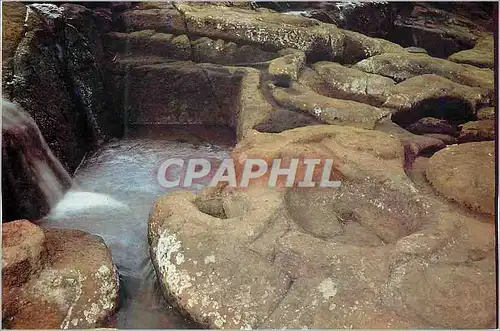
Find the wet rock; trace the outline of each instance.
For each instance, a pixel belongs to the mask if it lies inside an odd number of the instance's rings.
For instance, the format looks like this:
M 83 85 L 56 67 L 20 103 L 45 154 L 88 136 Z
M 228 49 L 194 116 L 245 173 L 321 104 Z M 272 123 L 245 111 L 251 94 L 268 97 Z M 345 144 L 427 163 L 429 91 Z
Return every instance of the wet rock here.
M 388 112 L 378 108 L 353 101 L 336 99 L 323 96 L 307 88 L 301 86 L 296 83 L 289 88 L 285 88 L 275 87 L 271 89 L 272 96 L 278 104 L 290 110 L 308 113 L 324 123 L 342 125 L 346 125 L 372 129 L 379 120 L 388 115 Z
M 457 132 L 457 128 L 453 125 L 448 122 L 448 121 L 431 117 L 425 117 L 420 119 L 416 122 L 408 126 L 406 129 L 407 130 L 415 134 L 424 134 L 429 133 L 449 135 L 454 136 Z
M 490 101 L 490 91 L 484 89 L 471 87 L 455 83 L 441 76 L 431 74 L 427 74 L 408 79 L 398 84 L 390 91 L 390 95 L 384 105 L 384 107 L 396 109 L 392 119 L 403 127 L 424 117 L 432 117 L 457 121 L 464 121 L 474 119 L 475 115 L 475 110 L 480 106 L 486 104 Z
M 14 276 L 17 281 L 3 284 L 9 290 L 3 293 L 5 301 L 11 303 L 3 317 L 3 324 L 10 328 L 72 328 L 92 328 L 105 326 L 106 320 L 113 313 L 117 306 L 118 290 L 118 277 L 112 262 L 110 253 L 101 238 L 77 230 L 47 229 L 43 230 L 27 221 L 22 220 L 3 224 L 3 253 L 2 264 L 10 267 L 3 270 L 3 275 L 12 280 Z M 22 265 L 22 268 L 13 268 L 17 265 Z
M 494 120 L 495 118 L 495 107 L 486 107 L 479 109 L 477 112 L 477 119 L 480 120 L 489 120 L 487 119 Z
M 447 145 L 457 144 L 457 138 L 453 136 L 445 134 L 431 133 L 427 133 L 422 135 L 424 135 L 424 136 L 438 139 L 440 140 Z
M 316 73 L 304 71 L 300 78 L 300 83 L 325 96 L 335 98 L 351 100 L 376 106 L 380 106 L 386 100 L 388 93 L 395 84 L 393 80 L 379 75 L 368 74 L 357 69 L 349 68 L 333 62 L 320 61 L 312 65 L 312 67 Z
M 434 188 L 441 194 L 446 197 L 470 208 L 476 211 L 490 215 L 494 215 L 495 211 L 494 199 L 495 195 L 494 180 L 495 146 L 494 142 L 473 142 L 457 145 L 449 146 L 435 154 L 430 160 L 426 172 L 426 177 Z
M 495 140 L 495 120 L 481 120 L 479 121 L 474 121 L 468 122 L 459 126 L 460 132 L 458 139 L 459 143 L 479 141 Z
M 58 50 L 51 36 L 40 30 L 36 30 L 28 32 L 17 48 L 13 63 L 13 79 L 5 83 L 12 87 L 13 100 L 20 104 L 33 118 L 39 127 L 45 139 L 56 156 L 68 170 L 75 170 L 87 150 L 88 139 L 86 135 L 86 120 L 83 114 L 79 112 L 73 100 L 69 87 L 64 78 L 64 71 L 58 59 Z
M 293 81 L 297 81 L 301 70 L 305 63 L 305 54 L 300 51 L 292 49 L 285 49 L 279 52 L 280 57 L 271 61 L 268 70 L 269 74 L 276 85 L 283 87 L 289 87 Z
M 398 82 L 420 75 L 431 74 L 435 74 L 446 78 L 456 83 L 476 87 L 481 87 L 490 89 L 494 89 L 493 71 L 489 69 L 479 68 L 473 66 L 455 63 L 447 60 L 431 57 L 425 54 L 405 53 L 387 53 L 385 54 L 377 55 L 357 63 L 354 67 L 363 71 L 389 77 Z
M 104 77 L 102 65 L 104 58 L 104 53 L 99 25 L 92 11 L 82 6 L 74 4 L 65 4 L 60 7 L 65 26 L 62 32 L 64 37 L 61 42 L 61 55 L 69 80 L 69 84 L 72 89 L 74 102 L 87 119 L 87 125 L 91 132 L 91 136 L 94 143 L 99 144 L 113 137 L 121 135 L 123 127 L 120 123 L 120 117 L 116 110 L 113 100 L 109 92 L 109 84 L 108 77 Z
M 494 69 L 494 41 L 493 36 L 489 35 L 478 40 L 473 49 L 461 51 L 453 54 L 448 57 L 449 60 L 457 63 L 461 63 L 473 65 L 479 67 Z
M 3 221 L 9 221 L 21 218 L 36 220 L 46 215 L 50 210 L 62 197 L 72 184 L 72 179 L 52 153 L 44 139 L 39 129 L 32 118 L 18 106 L 3 99 L 2 106 L 2 187 Z
M 116 62 L 114 75 L 116 80 L 115 95 L 121 108 L 127 115 L 129 124 L 193 124 L 228 125 L 232 120 L 237 102 L 242 73 L 231 73 L 229 69 L 215 65 L 197 65 L 191 62 L 161 62 L 157 64 L 147 64 L 147 58 L 142 58 L 146 63 L 126 63 L 122 66 Z M 123 94 L 124 88 L 128 91 L 126 103 Z

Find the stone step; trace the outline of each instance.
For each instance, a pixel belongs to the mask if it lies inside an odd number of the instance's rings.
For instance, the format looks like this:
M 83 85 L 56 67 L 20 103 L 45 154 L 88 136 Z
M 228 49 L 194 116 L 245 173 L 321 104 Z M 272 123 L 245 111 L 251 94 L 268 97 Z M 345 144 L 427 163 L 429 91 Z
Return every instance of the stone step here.
M 205 62 L 221 64 L 244 64 L 268 61 L 277 57 L 277 53 L 264 51 L 257 47 L 250 45 L 239 45 L 233 42 L 227 42 L 221 39 L 214 40 L 207 37 L 202 37 L 193 39 L 184 34 L 178 35 L 166 33 L 158 32 L 154 30 L 142 30 L 127 33 L 119 32 L 111 32 L 106 35 L 104 44 L 109 54 L 119 54 L 127 56 L 155 56 L 178 60 L 191 60 L 197 62 Z
M 191 61 L 174 61 L 158 57 L 128 57 L 114 61 L 109 67 L 114 85 L 114 97 L 125 122 L 129 125 L 158 124 L 194 124 L 234 126 L 240 91 L 242 73 L 236 69 L 213 64 L 198 64 Z

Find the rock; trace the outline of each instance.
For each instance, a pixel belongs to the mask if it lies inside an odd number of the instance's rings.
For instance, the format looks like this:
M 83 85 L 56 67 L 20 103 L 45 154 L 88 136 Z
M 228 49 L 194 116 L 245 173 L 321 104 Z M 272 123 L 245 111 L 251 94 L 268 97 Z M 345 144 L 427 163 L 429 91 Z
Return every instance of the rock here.
M 60 328 L 93 328 L 105 326 L 107 320 L 117 307 L 118 291 L 118 276 L 112 262 L 110 253 L 101 238 L 76 230 L 52 229 L 42 229 L 26 221 L 22 220 L 3 224 L 3 254 L 2 263 L 4 267 L 2 275 L 8 279 L 15 277 L 16 281 L 4 283 L 8 290 L 3 292 L 5 301 L 11 303 L 3 317 L 3 324 L 10 328 L 30 328 L 39 327 L 55 329 Z M 16 265 L 24 267 L 15 269 Z
M 234 125 L 236 128 L 236 133 L 239 140 L 243 139 L 255 126 L 264 121 L 269 117 L 274 108 L 266 99 L 261 92 L 261 74 L 259 70 L 251 68 L 239 68 L 236 70 L 240 70 L 244 72 L 241 82 L 241 86 L 239 94 L 239 109 L 236 116 L 237 123 Z
M 383 119 L 377 123 L 374 129 L 380 131 L 387 133 L 396 138 L 400 141 L 404 148 L 405 157 L 404 164 L 405 169 L 411 165 L 417 156 L 426 153 L 437 151 L 445 147 L 445 143 L 442 140 L 435 137 L 416 135 L 404 129 L 389 119 Z
M 279 52 L 280 57 L 271 61 L 269 65 L 268 71 L 271 78 L 277 86 L 285 87 L 289 87 L 292 81 L 297 81 L 299 74 L 305 63 L 305 55 L 303 52 L 292 49 L 286 49 Z
M 115 96 L 121 109 L 128 114 L 128 124 L 192 124 L 225 125 L 230 124 L 235 113 L 242 72 L 232 73 L 229 69 L 215 65 L 197 65 L 191 62 L 165 62 L 156 64 L 136 63 L 125 62 L 123 66 L 119 63 L 115 63 L 114 73 L 116 81 L 115 90 Z M 122 92 L 126 87 L 128 91 L 126 103 Z M 127 72 L 127 76 L 122 75 Z
M 495 107 L 486 107 L 479 109 L 477 112 L 477 119 L 480 120 L 494 120 L 495 118 Z
M 444 59 L 434 58 L 424 54 L 408 53 L 384 53 L 358 62 L 354 67 L 363 71 L 388 77 L 393 79 L 398 82 L 420 75 L 431 74 L 435 74 L 447 78 L 456 83 L 474 87 L 480 87 L 490 89 L 494 88 L 493 70 L 462 64 L 458 64 Z
M 158 32 L 168 33 L 183 34 L 187 33 L 185 23 L 181 13 L 173 7 L 169 8 L 152 9 L 134 10 L 133 9 L 127 10 L 119 14 L 118 20 L 120 27 L 120 31 L 125 32 L 147 30 L 154 30 Z
M 20 2 L 7 2 L 2 4 L 2 19 L 3 23 L 2 36 L 3 45 L 2 50 L 2 62 L 4 63 L 14 55 L 17 46 L 23 37 L 25 30 L 23 26 L 25 21 L 27 8 L 26 5 Z
M 453 54 L 448 57 L 449 60 L 457 63 L 461 63 L 473 65 L 478 67 L 494 69 L 494 41 L 493 36 L 489 35 L 478 40 L 474 47 L 469 50 L 464 50 Z
M 460 132 L 458 139 L 459 143 L 479 141 L 491 140 L 495 139 L 495 120 L 481 120 L 479 121 L 474 121 L 468 122 L 459 126 Z
M 272 12 L 259 12 L 246 9 L 231 7 L 211 5 L 197 6 L 185 3 L 176 6 L 185 15 L 186 29 L 192 34 L 244 44 L 253 44 L 270 51 L 277 51 L 287 48 L 292 48 L 305 52 L 308 58 L 327 57 L 333 57 L 342 54 L 343 32 L 331 25 L 324 25 L 317 21 L 303 17 L 284 15 Z
M 340 125 L 346 125 L 372 129 L 379 120 L 388 115 L 388 112 L 375 107 L 353 101 L 330 98 L 320 95 L 315 92 L 297 84 L 293 84 L 290 88 L 285 88 L 275 87 L 271 89 L 272 96 L 278 104 L 290 110 L 308 113 L 324 123 Z
M 474 18 L 470 19 L 447 10 L 438 9 L 436 5 L 427 3 L 415 3 L 409 11 L 405 10 L 400 10 L 394 17 L 394 26 L 390 34 L 387 38 L 404 46 L 413 46 L 425 48 L 431 56 L 444 58 L 458 51 L 472 47 L 480 34 L 485 29 L 478 24 Z
M 413 47 L 407 47 L 403 48 L 406 49 L 404 50 L 410 53 L 415 53 L 428 54 L 428 52 L 423 48 L 419 47 L 415 47 L 411 46 Z
M 440 140 L 447 145 L 457 144 L 457 140 L 458 139 L 453 136 L 448 135 L 444 134 L 432 133 L 427 133 L 422 135 Z
M 372 38 L 356 32 L 347 30 L 342 30 L 345 36 L 343 57 L 342 58 L 342 62 L 351 64 L 370 57 L 386 53 L 405 53 L 404 48 L 399 45 L 383 39 L 377 38 Z
M 148 234 L 153 262 L 165 294 L 185 313 L 206 327 L 229 328 L 339 328 L 343 326 L 362 327 L 435 327 L 459 325 L 464 317 L 455 315 L 456 307 L 464 305 L 463 299 L 447 295 L 450 302 L 438 305 L 443 317 L 429 318 L 416 313 L 431 310 L 427 307 L 435 304 L 427 295 L 443 288 L 441 283 L 430 281 L 425 292 L 407 295 L 406 276 L 419 271 L 417 263 L 445 268 L 449 266 L 438 259 L 450 250 L 470 254 L 477 249 L 479 256 L 491 256 L 494 252 L 494 239 L 488 238 L 486 244 L 479 234 L 495 231 L 491 225 L 484 229 L 471 226 L 478 221 L 468 218 L 436 199 L 423 196 L 406 175 L 403 166 L 403 148 L 398 139 L 382 132 L 338 125 L 319 125 L 288 130 L 278 134 L 252 132 L 235 147 L 232 154 L 239 179 L 245 160 L 259 158 L 270 164 L 277 158 L 282 160 L 312 157 L 334 159 L 333 179 L 342 179 L 339 188 L 269 187 L 265 175 L 246 189 L 225 187 L 209 188 L 199 196 L 186 192 L 176 192 L 158 199 L 150 216 Z M 468 291 L 471 310 L 485 309 L 470 325 L 488 327 L 494 324 L 494 319 L 487 320 L 486 316 L 494 316 L 495 310 L 482 296 L 483 290 L 495 291 L 495 283 L 488 279 L 479 291 Z M 478 280 L 476 273 L 463 272 L 463 278 L 447 278 L 455 285 L 474 283 Z M 494 259 L 479 261 L 476 271 L 485 274 L 494 268 Z M 293 184 L 302 179 L 305 168 L 300 164 Z M 399 299 L 402 295 L 411 308 L 407 310 Z M 313 180 L 318 179 L 322 172 L 314 170 Z M 458 268 L 469 266 L 459 263 Z
M 395 84 L 393 80 L 379 75 L 368 74 L 357 69 L 349 68 L 333 62 L 320 61 L 312 65 L 312 67 L 316 73 L 304 71 L 301 77 L 300 83 L 325 96 L 335 98 L 351 100 L 376 106 L 380 106 L 386 100 L 388 93 Z
M 426 171 L 426 177 L 434 188 L 441 194 L 446 197 L 470 208 L 476 211 L 490 215 L 494 215 L 495 211 L 494 199 L 495 195 L 494 180 L 495 146 L 494 142 L 473 142 L 450 146 L 438 152 L 430 159 L 428 167 Z
M 3 221 L 11 221 L 22 217 L 33 220 L 39 219 L 48 214 L 50 210 L 63 196 L 73 183 L 71 178 L 50 150 L 34 120 L 18 106 L 2 99 L 2 187 Z
M 445 120 L 438 119 L 431 117 L 425 117 L 420 119 L 416 122 L 408 126 L 406 129 L 407 130 L 415 134 L 424 134 L 429 133 L 449 135 L 454 136 L 457 132 L 457 128 Z
M 224 64 L 243 64 L 256 63 L 269 61 L 279 56 L 274 52 L 268 52 L 254 46 L 248 45 L 243 45 L 241 46 L 233 42 L 227 42 L 221 39 L 215 40 L 206 37 L 202 37 L 192 41 L 192 49 L 194 62 L 206 62 Z
M 321 124 L 321 122 L 316 119 L 312 116 L 310 116 L 292 111 L 283 109 L 279 109 L 272 112 L 265 121 L 255 126 L 254 129 L 260 132 L 264 132 L 277 133 L 287 130 L 305 126 L 312 125 Z
M 392 117 L 395 122 L 403 126 L 406 126 L 424 117 L 432 117 L 450 120 L 456 122 L 461 122 L 474 119 L 476 109 L 482 105 L 489 103 L 491 95 L 490 91 L 480 88 L 474 88 L 455 83 L 441 76 L 430 74 L 426 74 L 408 79 L 396 85 L 389 93 L 390 94 L 383 106 L 388 108 L 392 108 L 396 110 Z
M 86 116 L 87 120 L 87 126 L 91 134 L 92 142 L 99 144 L 113 137 L 122 135 L 123 127 L 120 123 L 120 114 L 117 112 L 109 91 L 110 90 L 108 77 L 103 77 L 102 61 L 104 60 L 104 54 L 101 36 L 98 23 L 92 11 L 82 6 L 70 3 L 64 4 L 60 7 L 63 18 L 66 24 L 62 32 L 64 36 L 61 46 L 61 55 L 65 60 L 66 70 L 73 93 L 74 102 Z
M 334 24 L 340 28 L 357 32 L 364 34 L 370 37 L 381 38 L 387 39 L 392 27 L 392 7 L 386 3 L 378 2 L 369 3 L 367 2 L 324 2 L 319 4 L 321 8 L 308 11 L 306 15 L 321 21 Z
M 45 245 L 45 235 L 42 229 L 26 220 L 16 220 L 8 223 L 2 226 L 2 289 L 3 297 L 2 314 L 4 317 L 11 316 L 16 313 L 16 297 L 20 287 L 28 281 L 32 276 L 37 274 L 44 265 L 47 259 L 47 251 Z
M 407 273 L 403 275 L 400 287 L 395 291 L 395 295 L 401 294 L 403 305 L 412 310 L 432 325 L 441 325 L 445 327 L 451 327 L 457 323 L 463 323 L 464 327 L 483 326 L 491 325 L 496 318 L 488 302 L 494 301 L 495 293 L 489 290 L 495 281 L 494 272 L 488 272 L 474 263 L 469 265 L 446 265 L 412 266 L 407 268 Z M 483 300 L 470 299 L 479 297 L 485 298 Z

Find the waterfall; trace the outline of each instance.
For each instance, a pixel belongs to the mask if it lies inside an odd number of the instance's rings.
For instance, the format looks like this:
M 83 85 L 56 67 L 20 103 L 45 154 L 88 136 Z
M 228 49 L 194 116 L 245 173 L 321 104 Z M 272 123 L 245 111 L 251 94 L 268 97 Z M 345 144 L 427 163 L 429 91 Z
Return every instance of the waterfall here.
M 72 184 L 72 178 L 53 154 L 32 117 L 19 106 L 3 99 L 2 104 L 2 184 L 3 220 L 10 220 L 22 218 L 37 219 L 47 214 L 50 210 L 63 196 L 66 191 Z

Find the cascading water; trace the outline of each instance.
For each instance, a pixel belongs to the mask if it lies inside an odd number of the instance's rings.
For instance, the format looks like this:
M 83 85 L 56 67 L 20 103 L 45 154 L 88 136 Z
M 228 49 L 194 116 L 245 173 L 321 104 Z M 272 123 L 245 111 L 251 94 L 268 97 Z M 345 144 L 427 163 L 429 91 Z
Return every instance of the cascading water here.
M 71 177 L 50 150 L 38 127 L 29 114 L 16 104 L 3 100 L 2 107 L 2 182 L 3 217 L 5 221 L 21 218 L 36 219 L 48 213 L 50 209 L 62 198 L 65 192 L 72 184 Z
M 171 158 L 209 158 L 222 159 L 228 157 L 234 138 L 232 133 L 223 134 L 224 128 L 204 130 L 210 136 L 203 136 L 201 128 L 196 128 L 150 126 L 137 129 L 131 129 L 128 137 L 105 144 L 92 154 L 87 157 L 75 173 L 76 184 L 39 224 L 43 227 L 72 228 L 86 231 L 101 236 L 110 249 L 121 278 L 121 305 L 116 317 L 116 327 L 121 328 L 196 328 L 168 305 L 164 298 L 156 280 L 156 275 L 150 260 L 147 238 L 147 218 L 156 198 L 178 188 L 165 190 L 158 184 L 155 172 L 162 161 Z M 191 190 L 199 191 L 206 183 L 196 183 Z

